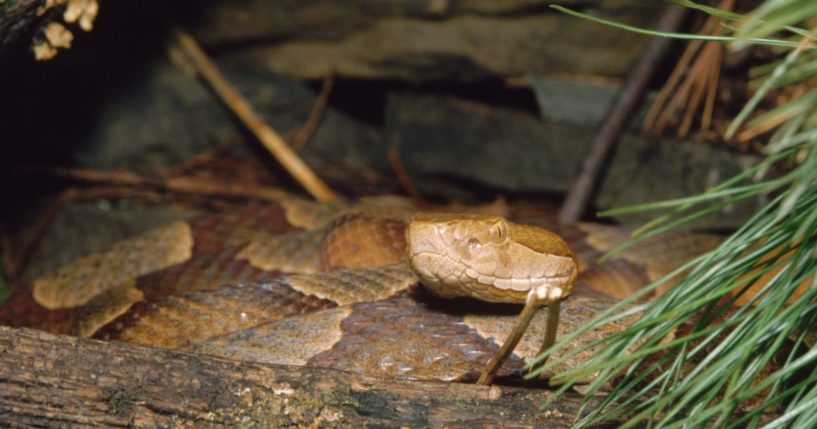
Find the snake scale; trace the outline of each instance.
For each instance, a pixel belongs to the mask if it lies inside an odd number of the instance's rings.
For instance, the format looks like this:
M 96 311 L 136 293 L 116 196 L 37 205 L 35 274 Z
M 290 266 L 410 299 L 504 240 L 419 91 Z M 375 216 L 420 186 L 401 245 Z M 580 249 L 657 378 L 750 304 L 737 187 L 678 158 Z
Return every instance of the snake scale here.
M 418 209 L 406 200 L 387 196 L 352 202 L 318 203 L 295 199 L 264 205 L 250 205 L 171 224 L 116 244 L 106 251 L 83 257 L 35 280 L 30 292 L 16 294 L 0 310 L 0 324 L 34 327 L 48 331 L 193 351 L 231 358 L 263 362 L 328 367 L 377 375 L 473 381 L 513 327 L 519 305 L 487 303 L 468 298 L 442 299 L 420 287 L 416 275 L 405 263 L 406 222 Z M 559 335 L 577 327 L 616 301 L 599 291 L 618 296 L 656 280 L 699 253 L 719 243 L 717 236 L 679 232 L 649 240 L 599 265 L 598 257 L 628 237 L 624 230 L 597 224 L 559 225 L 546 212 L 497 204 L 476 207 L 459 207 L 454 211 L 498 215 L 549 229 L 564 238 L 578 262 L 578 278 L 571 297 L 562 302 Z M 536 353 L 544 333 L 545 315 L 540 312 L 512 355 L 499 369 L 499 377 L 515 375 Z M 618 329 L 629 322 L 625 319 L 573 340 L 575 347 Z M 576 365 L 573 359 L 560 365 Z

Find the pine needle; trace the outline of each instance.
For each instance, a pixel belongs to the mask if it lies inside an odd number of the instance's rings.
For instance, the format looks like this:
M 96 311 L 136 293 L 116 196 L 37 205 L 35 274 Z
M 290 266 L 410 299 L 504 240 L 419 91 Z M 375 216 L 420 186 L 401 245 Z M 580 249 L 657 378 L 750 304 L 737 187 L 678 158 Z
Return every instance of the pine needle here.
M 815 32 L 796 26 L 817 16 L 817 3 L 810 0 L 768 0 L 746 15 L 726 12 L 685 0 L 675 2 L 722 19 L 725 34 L 707 36 L 652 32 L 554 6 L 556 10 L 606 25 L 655 36 L 730 43 L 734 49 L 753 43 L 776 47 L 781 57 L 753 71 L 757 91 L 731 124 L 726 136 L 742 132 L 757 136 L 770 131 L 769 143 L 764 149 L 765 160 L 699 195 L 612 210 L 602 213 L 618 215 L 645 210 L 658 210 L 662 215 L 635 232 L 632 242 L 660 234 L 744 199 L 765 196 L 770 201 L 718 247 L 686 264 L 668 276 L 686 275 L 674 288 L 648 304 L 632 305 L 663 282 L 664 278 L 610 308 L 545 351 L 532 366 L 553 352 L 554 358 L 531 374 L 532 378 L 584 350 L 566 348 L 572 338 L 638 311 L 643 315 L 628 327 L 586 346 L 597 351 L 583 365 L 562 371 L 554 380 L 565 384 L 547 400 L 552 401 L 571 386 L 595 374 L 586 391 L 587 399 L 612 386 L 597 406 L 591 409 L 586 401 L 575 423 L 577 427 L 587 427 L 613 420 L 623 421 L 623 427 L 646 426 L 660 428 L 697 427 L 815 427 L 817 416 L 817 347 L 807 350 L 807 335 L 817 328 L 817 104 L 817 90 L 805 91 L 766 113 L 748 120 L 759 104 L 775 90 L 787 90 L 792 85 L 807 85 L 806 80 L 817 75 L 817 55 L 814 50 Z M 787 172 L 775 178 L 767 175 L 776 169 Z

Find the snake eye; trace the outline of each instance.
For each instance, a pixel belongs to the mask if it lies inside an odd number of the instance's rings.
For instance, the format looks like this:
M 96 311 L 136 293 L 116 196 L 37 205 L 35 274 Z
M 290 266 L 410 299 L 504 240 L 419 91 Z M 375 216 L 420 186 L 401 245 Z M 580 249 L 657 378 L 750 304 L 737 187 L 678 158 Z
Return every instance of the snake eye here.
M 500 219 L 491 226 L 491 236 L 494 241 L 498 243 L 502 243 L 507 239 L 508 235 L 508 226 L 504 219 Z

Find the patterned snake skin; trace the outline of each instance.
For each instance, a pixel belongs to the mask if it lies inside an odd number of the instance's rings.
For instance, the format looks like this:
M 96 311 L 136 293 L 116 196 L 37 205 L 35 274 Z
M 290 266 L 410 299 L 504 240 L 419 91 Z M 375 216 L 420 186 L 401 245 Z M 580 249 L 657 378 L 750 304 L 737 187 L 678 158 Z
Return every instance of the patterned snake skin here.
M 488 304 L 469 299 L 442 300 L 426 293 L 403 261 L 405 222 L 417 209 L 405 200 L 392 197 L 355 202 L 319 203 L 291 199 L 278 204 L 248 206 L 184 222 L 178 222 L 119 243 L 107 251 L 83 257 L 33 281 L 32 292 L 17 294 L 0 309 L 0 324 L 34 327 L 54 332 L 188 350 L 237 359 L 327 367 L 380 375 L 449 380 L 472 380 L 510 330 L 520 306 L 509 304 Z M 626 232 L 604 225 L 560 226 L 546 213 L 498 204 L 456 210 L 497 214 L 548 228 L 566 239 L 579 262 L 580 274 L 572 296 L 562 303 L 561 337 L 616 302 L 607 295 L 620 297 L 658 279 L 692 257 L 720 242 L 716 236 L 679 233 L 656 238 L 629 250 L 599 266 L 597 257 L 627 238 Z M 544 314 L 539 314 L 513 356 L 504 365 L 499 376 L 515 374 L 537 351 L 544 329 Z M 629 318 L 574 340 L 573 348 L 623 327 Z

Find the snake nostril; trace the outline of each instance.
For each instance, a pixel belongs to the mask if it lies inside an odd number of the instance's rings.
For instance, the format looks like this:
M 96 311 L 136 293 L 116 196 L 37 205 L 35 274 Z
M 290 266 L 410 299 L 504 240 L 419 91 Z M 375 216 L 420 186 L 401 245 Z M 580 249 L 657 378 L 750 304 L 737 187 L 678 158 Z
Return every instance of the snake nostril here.
M 475 238 L 471 238 L 468 242 L 468 246 L 469 250 L 477 250 L 481 248 L 482 247 L 482 243 L 480 241 Z

